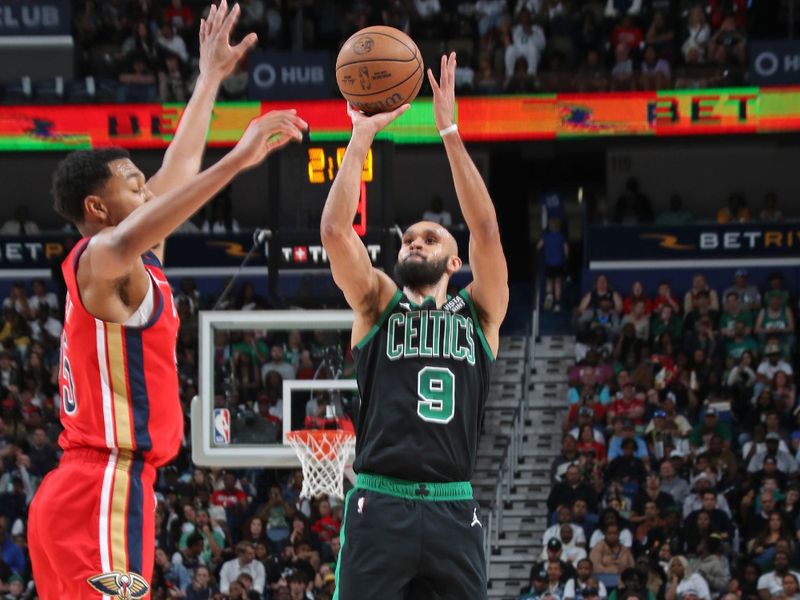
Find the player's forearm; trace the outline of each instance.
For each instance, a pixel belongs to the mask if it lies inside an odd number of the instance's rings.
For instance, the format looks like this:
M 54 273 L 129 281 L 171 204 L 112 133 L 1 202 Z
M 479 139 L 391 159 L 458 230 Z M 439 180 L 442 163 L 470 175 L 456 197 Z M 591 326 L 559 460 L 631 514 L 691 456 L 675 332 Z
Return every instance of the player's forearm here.
M 191 177 L 199 172 L 204 152 L 213 109 L 220 82 L 216 80 L 201 74 L 196 83 L 194 91 L 182 115 L 175 135 L 167 150 L 160 170 L 171 179 L 181 181 L 177 178 Z
M 372 142 L 373 137 L 355 130 L 347 148 L 340 167 L 326 200 L 321 219 L 321 234 L 324 242 L 326 237 L 346 232 L 351 228 L 358 206 L 360 190 L 362 168 Z
M 459 135 L 455 133 L 442 136 L 453 178 L 457 196 L 464 219 L 471 235 L 478 240 L 485 238 L 498 236 L 498 226 L 494 208 L 486 186 L 480 173 L 468 153 Z
M 121 255 L 128 258 L 139 256 L 164 239 L 227 185 L 243 166 L 234 152 L 225 156 L 221 160 L 180 187 L 160 195 L 139 207 L 118 225 L 114 233 L 115 242 Z

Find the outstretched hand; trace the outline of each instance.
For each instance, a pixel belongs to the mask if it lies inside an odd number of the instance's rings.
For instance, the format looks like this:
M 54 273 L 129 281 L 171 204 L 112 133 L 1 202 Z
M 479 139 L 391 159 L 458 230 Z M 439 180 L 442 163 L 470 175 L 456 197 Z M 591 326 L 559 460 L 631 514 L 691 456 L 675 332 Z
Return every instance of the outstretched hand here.
M 455 94 L 454 90 L 455 84 L 456 53 L 452 52 L 448 55 L 443 55 L 441 59 L 440 78 L 438 83 L 429 67 L 427 74 L 433 93 L 434 118 L 437 129 L 442 130 L 454 124 L 455 116 Z
M 268 155 L 285 146 L 292 141 L 302 142 L 302 132 L 308 128 L 308 124 L 296 114 L 296 109 L 272 111 L 252 120 L 232 152 L 240 159 L 240 168 L 245 169 L 257 165 Z
M 219 6 L 211 5 L 207 19 L 201 19 L 199 36 L 200 46 L 199 70 L 201 75 L 210 77 L 219 82 L 232 73 L 236 65 L 244 55 L 257 41 L 257 35 L 253 33 L 248 34 L 240 43 L 234 46 L 230 46 L 230 34 L 237 21 L 240 14 L 240 8 L 237 2 L 229 12 L 227 0 L 221 0 Z
M 371 116 L 363 113 L 348 103 L 347 106 L 347 112 L 352 122 L 354 132 L 358 131 L 373 136 L 405 112 L 410 106 L 410 104 L 405 104 L 390 112 L 377 113 Z

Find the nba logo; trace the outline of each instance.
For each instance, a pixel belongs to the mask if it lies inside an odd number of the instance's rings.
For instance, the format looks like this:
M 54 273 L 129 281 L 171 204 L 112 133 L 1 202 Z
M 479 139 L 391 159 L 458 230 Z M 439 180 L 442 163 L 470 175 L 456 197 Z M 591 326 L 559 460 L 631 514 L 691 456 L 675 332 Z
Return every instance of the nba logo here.
M 221 408 L 214 408 L 214 443 L 220 445 L 226 445 L 230 444 L 230 413 L 229 409 Z

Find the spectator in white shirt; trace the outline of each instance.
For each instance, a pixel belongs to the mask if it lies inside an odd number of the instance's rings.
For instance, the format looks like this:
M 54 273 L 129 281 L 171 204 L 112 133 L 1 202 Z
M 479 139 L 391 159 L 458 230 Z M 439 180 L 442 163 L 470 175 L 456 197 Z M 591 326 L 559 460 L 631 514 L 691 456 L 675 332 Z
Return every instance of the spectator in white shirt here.
M 530 12 L 526 10 L 521 10 L 518 16 L 518 24 L 513 27 L 509 33 L 508 29 L 504 34 L 505 42 L 505 65 L 507 78 L 514 74 L 514 67 L 518 58 L 523 58 L 527 61 L 528 75 L 536 75 L 541 56 L 546 44 L 545 36 L 543 30 L 534 23 Z
M 576 566 L 577 577 L 570 579 L 565 585 L 563 595 L 563 600 L 575 600 L 578 592 L 582 592 L 582 596 L 586 596 L 585 590 L 592 588 L 597 585 L 598 597 L 602 600 L 607 599 L 607 589 L 603 583 L 593 578 L 593 562 L 588 558 L 584 558 L 579 560 Z
M 262 381 L 266 380 L 268 374 L 272 371 L 278 372 L 284 380 L 290 380 L 295 378 L 295 370 L 292 365 L 285 361 L 283 346 L 279 344 L 274 344 L 271 349 L 271 361 L 264 364 L 261 369 L 261 375 Z
M 730 293 L 736 293 L 738 296 L 740 307 L 747 310 L 756 311 L 761 308 L 761 295 L 757 287 L 749 284 L 748 280 L 749 272 L 745 269 L 738 269 L 735 273 L 734 280 L 734 284 L 724 290 L 722 297 L 727 298 Z
M 20 315 L 24 318 L 27 319 L 31 317 L 31 312 L 24 284 L 21 282 L 14 282 L 9 292 L 9 296 L 4 299 L 2 305 L 3 309 L 12 308 Z
M 660 490 L 671 495 L 677 504 L 682 504 L 691 491 L 688 482 L 678 476 L 674 465 L 668 460 L 664 460 L 660 466 L 659 471 L 661 481 Z
M 484 37 L 491 31 L 498 28 L 500 26 L 506 12 L 507 6 L 506 0 L 477 0 L 474 6 L 475 13 L 478 20 L 478 30 L 480 37 Z
M 51 316 L 47 306 L 43 304 L 37 312 L 36 319 L 30 323 L 31 331 L 31 336 L 33 340 L 44 343 L 46 346 L 48 341 L 55 343 L 60 339 L 61 333 L 63 328 L 61 322 Z
M 36 315 L 40 306 L 44 305 L 48 307 L 51 312 L 57 312 L 59 307 L 58 300 L 55 293 L 47 291 L 44 281 L 40 279 L 35 279 L 32 283 L 33 294 L 28 299 L 29 308 L 32 316 Z
M 716 478 L 704 472 L 696 476 L 693 482 L 695 492 L 690 494 L 684 499 L 683 506 L 683 518 L 688 517 L 692 512 L 703 509 L 702 496 L 705 491 L 714 489 L 716 485 Z M 718 494 L 715 508 L 724 512 L 729 518 L 732 516 L 730 508 L 726 498 L 723 494 Z
M 772 463 L 776 466 L 777 470 L 787 474 L 793 474 L 799 469 L 796 461 L 788 451 L 781 450 L 779 446 L 781 441 L 780 435 L 775 432 L 769 432 L 765 438 L 765 449 L 755 454 L 750 460 L 746 470 L 750 473 L 757 473 L 763 469 L 768 459 L 772 459 Z
M 529 11 L 531 15 L 538 15 L 542 2 L 542 0 L 518 0 L 515 7 L 514 12 L 515 18 L 523 9 Z
M 702 62 L 705 58 L 707 46 L 710 36 L 710 29 L 705 16 L 703 5 L 695 4 L 689 11 L 686 33 L 686 37 L 682 45 L 682 52 L 687 62 L 691 51 L 695 51 Z
M 224 563 L 220 572 L 220 591 L 224 594 L 229 594 L 231 583 L 237 580 L 241 573 L 249 573 L 253 580 L 253 588 L 259 595 L 263 594 L 266 577 L 265 568 L 263 564 L 255 559 L 255 552 L 254 547 L 251 542 L 242 541 L 236 547 L 237 557 Z
M 741 455 L 747 464 L 752 457 L 762 452 L 765 452 L 767 448 L 766 443 L 766 433 L 764 424 L 758 423 L 754 426 L 753 433 L 753 439 L 743 443 Z M 778 450 L 785 452 L 790 452 L 789 447 L 781 438 L 778 444 Z M 771 432 L 777 434 L 780 439 L 780 435 L 777 430 Z M 771 412 L 766 415 L 769 419 Z
M 665 596 L 666 600 L 679 600 L 687 595 L 692 594 L 701 600 L 711 600 L 710 590 L 706 581 L 700 574 L 690 570 L 687 559 L 683 556 L 674 556 L 669 563 L 669 582 L 666 587 Z
M 789 570 L 789 557 L 787 553 L 779 550 L 774 554 L 774 570 L 760 576 L 757 583 L 757 588 L 759 596 L 762 600 L 767 600 L 771 597 L 782 595 L 783 591 L 783 579 L 785 575 L 791 574 L 800 579 L 800 573 Z
M 757 371 L 758 383 L 754 391 L 757 396 L 762 387 L 771 385 L 774 376 L 778 371 L 782 371 L 787 374 L 790 381 L 793 379 L 793 370 L 791 365 L 782 358 L 780 345 L 772 340 L 765 347 L 765 354 L 766 358 L 759 364 Z
M 592 549 L 599 543 L 605 539 L 605 531 L 608 527 L 613 525 L 617 527 L 619 541 L 621 545 L 627 548 L 631 548 L 633 544 L 633 537 L 630 530 L 621 526 L 619 515 L 615 510 L 609 508 L 604 510 L 600 517 L 598 527 L 592 535 L 589 541 L 589 548 Z
M 566 506 L 561 506 L 558 510 L 558 523 L 545 530 L 542 541 L 542 545 L 546 546 L 548 541 L 552 538 L 558 538 L 565 546 L 568 542 L 564 540 L 561 534 L 562 527 L 569 527 L 572 531 L 570 538 L 570 543 L 574 546 L 586 546 L 586 538 L 583 528 L 572 523 L 572 512 L 570 507 Z
M 184 41 L 176 32 L 174 24 L 166 21 L 162 26 L 157 37 L 157 42 L 162 48 L 167 50 L 178 56 L 182 63 L 187 63 L 189 57 L 187 48 Z
M 585 549 L 585 534 L 582 528 L 566 523 L 562 525 L 557 525 L 558 531 L 556 536 L 550 536 L 547 542 L 544 542 L 544 547 L 540 556 L 540 560 L 547 560 L 548 556 L 547 551 L 549 539 L 556 539 L 560 541 L 562 550 L 561 560 L 574 565 L 579 561 L 587 557 L 587 553 Z M 576 541 L 578 534 L 583 541 L 583 548 Z

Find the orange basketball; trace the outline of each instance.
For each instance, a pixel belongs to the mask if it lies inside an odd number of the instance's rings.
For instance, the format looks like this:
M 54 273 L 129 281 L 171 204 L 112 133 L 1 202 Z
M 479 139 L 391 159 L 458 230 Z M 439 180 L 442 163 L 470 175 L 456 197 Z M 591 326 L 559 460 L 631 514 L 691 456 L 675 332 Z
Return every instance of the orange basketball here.
M 366 114 L 390 111 L 413 100 L 421 88 L 424 71 L 422 58 L 418 48 L 411 38 L 400 30 L 385 26 L 371 26 L 363 29 L 354 34 L 345 42 L 338 55 L 336 63 L 336 78 L 339 89 L 349 103 Z

